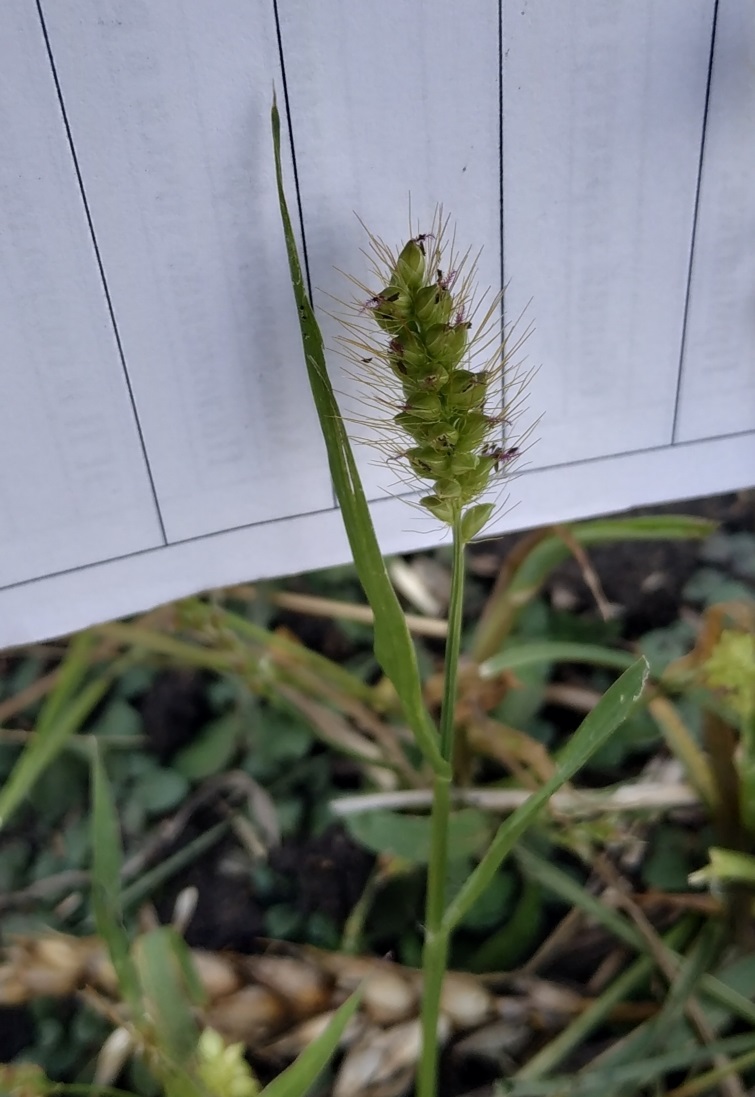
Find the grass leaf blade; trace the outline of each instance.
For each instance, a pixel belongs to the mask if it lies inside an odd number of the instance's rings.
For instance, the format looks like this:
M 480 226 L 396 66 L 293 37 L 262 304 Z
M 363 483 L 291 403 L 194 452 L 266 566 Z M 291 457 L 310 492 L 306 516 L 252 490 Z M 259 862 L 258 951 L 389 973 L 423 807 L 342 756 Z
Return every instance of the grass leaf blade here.
M 123 926 L 120 893 L 122 854 L 117 814 L 97 742 L 92 741 L 92 837 L 93 859 L 92 882 L 92 905 L 97 931 L 105 943 L 118 979 L 120 992 L 135 1017 L 141 1015 L 141 997 L 139 980 L 130 952 L 130 942 Z
M 648 668 L 645 659 L 640 659 L 609 688 L 593 710 L 582 723 L 560 755 L 557 772 L 501 825 L 488 850 L 448 909 L 443 920 L 444 928 L 449 932 L 461 921 L 487 887 L 503 861 L 509 854 L 518 840 L 534 821 L 552 795 L 580 769 L 627 717 L 639 700 L 647 678 Z
M 298 1057 L 294 1062 L 263 1090 L 261 1097 L 304 1097 L 315 1081 L 321 1070 L 325 1067 L 337 1048 L 348 1023 L 354 1015 L 360 1003 L 361 995 L 358 990 L 337 1010 L 327 1027 Z
M 72 641 L 61 666 L 57 681 L 41 709 L 35 727 L 35 733 L 23 750 L 0 794 L 0 829 L 5 826 L 41 774 L 64 748 L 68 739 L 77 732 L 86 718 L 104 695 L 109 683 L 104 677 L 83 686 L 84 679 L 89 669 L 89 657 L 95 638 L 92 633 L 79 633 Z
M 556 662 L 587 663 L 591 665 L 626 670 L 636 661 L 636 656 L 628 652 L 612 649 L 601 645 L 577 642 L 544 640 L 509 645 L 486 661 L 479 668 L 481 677 L 486 678 L 494 677 L 503 671 L 536 664 Z
M 271 112 L 278 196 L 307 372 L 326 448 L 330 470 L 358 575 L 374 614 L 375 626 L 375 655 L 383 670 L 395 687 L 408 721 L 426 758 L 438 774 L 449 771 L 440 754 L 435 727 L 424 705 L 415 649 L 401 608 L 387 573 L 348 436 L 327 371 L 323 339 L 305 286 L 283 184 L 280 142 L 280 118 L 275 101 Z

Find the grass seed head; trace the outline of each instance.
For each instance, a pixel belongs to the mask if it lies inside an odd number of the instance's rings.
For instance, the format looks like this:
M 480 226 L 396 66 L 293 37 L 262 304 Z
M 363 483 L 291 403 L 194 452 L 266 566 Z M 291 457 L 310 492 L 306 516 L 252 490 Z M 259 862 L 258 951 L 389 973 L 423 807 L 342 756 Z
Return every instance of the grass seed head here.
M 349 333 L 340 340 L 343 353 L 357 366 L 355 376 L 365 387 L 366 403 L 383 411 L 382 417 L 367 422 L 376 430 L 381 448 L 393 460 L 401 461 L 410 476 L 430 489 L 419 504 L 442 523 L 453 526 L 460 521 L 464 541 L 478 534 L 493 514 L 494 504 L 479 502 L 496 474 L 509 472 L 520 447 L 502 443 L 503 428 L 509 426 L 515 401 L 504 401 L 504 386 L 518 398 L 522 391 L 522 380 L 510 374 L 506 333 L 500 338 L 500 295 L 489 303 L 483 316 L 475 285 L 475 261 L 455 253 L 453 237 L 447 245 L 448 221 L 438 209 L 431 232 L 411 237 L 397 253 L 376 237 L 369 235 L 373 277 L 381 289 L 351 306 L 349 318 L 339 317 Z
M 244 1048 L 243 1043 L 227 1044 L 220 1034 L 211 1028 L 206 1028 L 200 1037 L 197 1049 L 199 1077 L 210 1092 L 227 1097 L 256 1097 L 260 1092 L 260 1087 L 243 1056 Z

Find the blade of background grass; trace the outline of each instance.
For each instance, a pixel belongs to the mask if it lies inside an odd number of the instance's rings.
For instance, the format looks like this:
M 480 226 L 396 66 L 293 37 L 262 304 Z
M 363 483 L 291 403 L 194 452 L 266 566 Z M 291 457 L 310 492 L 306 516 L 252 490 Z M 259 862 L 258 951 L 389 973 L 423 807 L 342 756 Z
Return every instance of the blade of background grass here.
M 358 575 L 374 614 L 375 656 L 397 692 L 407 720 L 423 753 L 437 774 L 450 775 L 450 767 L 441 756 L 435 727 L 424 705 L 415 649 L 401 608 L 386 570 L 349 440 L 327 371 L 322 335 L 307 293 L 285 196 L 281 162 L 279 114 L 275 100 L 272 109 L 272 124 L 277 186 L 293 290 L 297 308 L 307 372 L 327 452 L 330 470 Z
M 130 953 L 130 942 L 123 926 L 120 890 L 122 854 L 117 814 L 97 742 L 91 739 L 92 816 L 92 837 L 93 859 L 91 900 L 97 931 L 105 943 L 118 980 L 120 994 L 131 1010 L 133 1018 L 138 1018 L 142 1013 L 140 981 Z
M 648 663 L 641 658 L 610 687 L 571 738 L 559 757 L 557 772 L 500 826 L 488 850 L 448 908 L 443 920 L 443 928 L 449 932 L 461 921 L 488 886 L 503 861 L 555 792 L 575 775 L 627 717 L 640 699 L 648 673 Z
M 128 912 L 142 903 L 166 881 L 179 872 L 182 868 L 195 862 L 201 854 L 217 843 L 231 825 L 229 820 L 221 820 L 178 849 L 175 853 L 163 859 L 122 888 L 120 900 L 122 911 Z
M 716 1027 L 712 1022 L 710 1005 L 704 1010 L 694 994 L 708 966 L 713 963 L 725 941 L 726 931 L 720 923 L 708 921 L 696 936 L 683 960 L 675 969 L 669 967 L 668 960 L 672 958 L 665 948 L 658 949 L 652 942 L 648 942 L 654 961 L 668 983 L 668 988 L 659 1013 L 637 1027 L 624 1038 L 616 1042 L 600 1055 L 593 1064 L 596 1070 L 614 1070 L 638 1061 L 643 1061 L 663 1047 L 694 1047 L 697 1043 L 708 1045 L 715 1042 Z M 731 1064 L 720 1088 L 722 1097 L 744 1095 L 741 1079 L 735 1079 Z M 719 1059 L 715 1064 L 718 1069 L 727 1065 Z
M 273 652 L 288 659 L 294 667 L 303 666 L 330 682 L 349 697 L 354 697 L 368 704 L 375 704 L 375 688 L 363 682 L 350 671 L 324 655 L 282 635 L 271 631 L 225 608 L 212 607 L 219 622 L 238 634 L 245 644 L 256 643 L 262 653 Z
M 645 1041 L 640 1043 L 639 1055 L 645 1057 L 667 1044 L 676 1042 L 671 1036 L 672 1027 L 678 1020 L 686 1028 L 692 1029 L 696 1019 L 693 1015 L 682 1016 L 690 1000 L 697 993 L 699 984 L 709 967 L 714 966 L 722 944 L 723 926 L 714 922 L 707 922 L 701 929 L 679 968 L 675 977 L 671 983 L 661 1010 L 648 1026 Z M 699 1040 L 710 1040 L 710 1032 L 694 1032 Z
M 129 883 L 122 883 L 119 901 L 121 914 L 126 915 L 145 901 L 167 880 L 179 872 L 182 868 L 195 862 L 201 854 L 216 844 L 231 826 L 230 820 L 221 820 L 170 855 L 162 860 Z M 92 932 L 96 927 L 93 913 L 89 913 L 82 921 L 79 932 Z M 122 881 L 128 876 L 121 876 Z
M 572 876 L 525 845 L 520 843 L 515 853 L 516 859 L 528 877 L 537 881 L 569 906 L 578 908 L 626 944 L 640 952 L 645 952 L 646 945 L 638 929 L 623 916 L 603 903 L 582 886 Z M 726 1015 L 733 1014 L 755 1028 L 755 1005 L 735 985 L 731 975 L 737 968 L 736 962 L 719 971 L 717 975 L 707 973 L 700 979 L 700 990 L 718 1005 Z M 739 983 L 747 987 L 753 980 L 749 972 Z
M 140 979 L 148 1005 L 150 1018 L 160 1050 L 171 1063 L 182 1064 L 189 1060 L 196 1048 L 198 1040 L 198 1030 L 192 1014 L 189 990 L 182 964 L 177 955 L 177 933 L 172 926 L 162 926 L 137 938 L 134 947 Z
M 536 881 L 568 905 L 580 909 L 614 935 L 619 940 L 640 952 L 645 951 L 645 944 L 639 930 L 620 913 L 604 903 L 584 887 L 568 873 L 537 853 L 527 845 L 522 842 L 515 852 L 515 858 L 527 877 Z
M 751 1033 L 724 1038 L 704 1047 L 676 1049 L 610 1070 L 597 1070 L 593 1073 L 563 1075 L 542 1081 L 528 1081 L 499 1084 L 499 1097 L 560 1097 L 567 1092 L 572 1097 L 604 1097 L 608 1094 L 615 1094 L 617 1086 L 630 1084 L 646 1086 L 672 1072 L 683 1071 L 711 1060 L 717 1055 L 751 1053 L 755 1039 Z
M 173 1077 L 185 1097 L 207 1097 L 206 1090 L 187 1073 L 184 1064 L 196 1047 L 198 1035 L 191 1011 L 187 983 L 184 978 L 182 962 L 176 955 L 175 930 L 171 927 L 162 927 L 138 938 L 138 964 L 133 958 L 129 939 L 123 926 L 120 886 L 122 855 L 117 814 L 97 742 L 92 738 L 92 843 L 93 849 L 92 902 L 97 930 L 106 946 L 118 980 L 119 994 L 128 1007 L 132 1021 L 139 1027 L 143 1024 L 145 1008 L 149 1011 L 149 1030 L 157 1045 L 153 1050 L 160 1055 L 154 1067 L 165 1072 L 166 1092 L 172 1092 L 168 1080 Z
M 654 960 L 646 955 L 636 960 L 611 983 L 585 1010 L 571 1021 L 557 1036 L 537 1052 L 513 1077 L 517 1080 L 529 1080 L 540 1079 L 549 1074 L 569 1055 L 584 1043 L 593 1032 L 606 1023 L 614 1007 L 631 997 L 652 975 L 655 969 Z M 694 929 L 693 919 L 680 920 L 662 940 L 667 947 L 676 948 L 685 944 Z M 584 1068 L 584 1075 L 590 1075 L 590 1066 Z
M 43 771 L 64 748 L 69 738 L 77 732 L 86 718 L 103 697 L 112 677 L 108 674 L 84 686 L 83 682 L 89 670 L 91 652 L 96 639 L 93 633 L 83 632 L 74 637 L 61 664 L 56 682 L 41 709 L 35 725 L 35 733 L 24 749 L 0 794 L 0 829 L 4 827 Z
M 720 795 L 706 754 L 697 743 L 694 736 L 681 716 L 677 707 L 665 697 L 659 694 L 650 698 L 647 710 L 658 726 L 670 750 L 683 765 L 687 778 L 696 790 L 714 818 L 719 809 Z
M 724 1066 L 715 1068 L 695 1078 L 668 1092 L 667 1097 L 695 1097 L 699 1094 L 709 1093 L 714 1086 L 723 1082 L 734 1074 L 743 1072 L 755 1066 L 755 1051 L 751 1051 L 730 1061 Z
M 323 1033 L 307 1046 L 297 1059 L 272 1082 L 264 1088 L 260 1097 L 304 1097 L 311 1087 L 334 1053 L 349 1022 L 354 1015 L 361 1001 L 361 994 L 358 989 L 338 1009 Z
M 577 642 L 543 640 L 541 641 L 510 645 L 480 665 L 479 672 L 482 678 L 493 677 L 505 670 L 542 663 L 559 662 L 584 663 L 624 670 L 628 669 L 636 660 L 636 654 L 611 649 L 604 646 Z

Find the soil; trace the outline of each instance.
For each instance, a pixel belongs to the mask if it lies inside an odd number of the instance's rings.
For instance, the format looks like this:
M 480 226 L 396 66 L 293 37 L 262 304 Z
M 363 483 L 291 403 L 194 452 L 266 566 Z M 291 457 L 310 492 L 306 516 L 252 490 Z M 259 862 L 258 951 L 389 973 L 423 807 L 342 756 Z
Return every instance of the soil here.
M 670 541 L 622 544 L 591 549 L 589 555 L 608 601 L 622 608 L 622 636 L 629 640 L 676 620 L 680 613 L 683 587 L 699 565 L 699 547 L 696 542 Z M 363 889 L 374 861 L 336 825 L 315 838 L 304 835 L 286 842 L 272 854 L 271 870 L 289 883 L 287 900 L 305 916 L 320 910 L 341 928 Z M 212 949 L 255 950 L 264 931 L 265 901 L 256 897 L 249 876 L 231 876 L 220 871 L 223 847 L 215 847 L 172 881 L 157 903 L 159 917 L 169 918 L 177 892 L 190 885 L 198 889 L 198 907 L 186 934 L 189 945 Z M 210 716 L 204 677 L 191 671 L 166 671 L 158 677 L 141 704 L 145 730 L 153 751 L 166 764 L 174 752 L 191 739 Z M 691 514 L 714 519 L 730 531 L 755 530 L 755 491 L 634 512 L 638 514 L 664 513 Z M 349 646 L 337 624 L 286 613 L 285 626 L 332 658 L 349 658 Z M 549 593 L 578 614 L 595 612 L 594 598 L 577 563 L 571 560 L 558 568 L 549 585 Z M 30 1020 L 25 1010 L 0 1010 L 0 1062 L 10 1060 L 31 1037 Z M 477 545 L 471 552 L 471 569 L 491 585 L 500 561 L 518 539 L 519 535 Z M 445 1074 L 454 1093 L 464 1092 L 489 1080 L 486 1072 L 448 1062 Z M 217 819 L 199 817 L 182 837 L 181 844 Z
M 700 564 L 700 544 L 693 540 L 624 542 L 590 548 L 588 555 L 608 602 L 621 608 L 622 636 L 628 640 L 636 639 L 651 629 L 663 627 L 677 619 L 683 604 L 682 590 Z M 652 508 L 637 508 L 621 516 L 686 515 L 709 519 L 728 532 L 755 531 L 755 490 L 684 502 Z M 570 612 L 579 614 L 595 611 L 594 597 L 585 581 L 579 564 L 571 558 L 556 569 L 548 585 L 548 592 L 552 598 L 555 592 L 568 604 Z M 522 535 L 517 534 L 492 542 L 482 542 L 475 550 L 476 556 L 494 554 L 499 560 L 504 557 Z

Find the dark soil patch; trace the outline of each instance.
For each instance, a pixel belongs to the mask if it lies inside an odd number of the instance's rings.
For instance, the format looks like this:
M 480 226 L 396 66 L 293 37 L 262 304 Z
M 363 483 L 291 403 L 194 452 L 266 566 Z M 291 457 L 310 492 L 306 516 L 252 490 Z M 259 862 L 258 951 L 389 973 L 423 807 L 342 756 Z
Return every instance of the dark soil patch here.
M 355 843 L 340 826 L 331 826 L 320 836 L 286 841 L 269 853 L 262 890 L 251 872 L 241 874 L 224 856 L 234 846 L 231 840 L 209 851 L 176 877 L 163 889 L 155 904 L 160 920 L 169 921 L 178 895 L 185 887 L 197 888 L 197 906 L 184 936 L 191 947 L 252 953 L 265 947 L 264 940 L 269 934 L 265 919 L 266 908 L 283 902 L 302 925 L 314 912 L 328 919 L 339 933 L 363 890 L 375 859 Z M 182 844 L 195 835 L 187 833 L 182 839 Z M 297 940 L 301 936 L 294 932 L 290 939 Z
M 362 894 L 374 862 L 374 857 L 356 844 L 340 826 L 332 826 L 320 836 L 284 844 L 270 855 L 270 867 L 289 882 L 291 902 L 306 916 L 316 912 L 323 914 L 340 929 Z
M 0 1008 L 0 1063 L 8 1062 L 30 1044 L 34 1036 L 34 1024 L 30 1012 L 24 1008 Z
M 683 589 L 700 564 L 700 543 L 694 540 L 624 542 L 592 547 L 586 552 L 608 601 L 621 609 L 622 633 L 626 640 L 635 639 L 649 630 L 667 625 L 677 618 L 683 602 Z M 684 515 L 709 519 L 729 533 L 755 531 L 755 490 L 655 507 L 631 510 L 621 517 Z M 546 588 L 551 598 L 561 602 L 573 613 L 595 613 L 595 599 L 576 560 L 570 558 L 554 570 Z M 492 542 L 482 542 L 473 548 L 470 554 L 486 574 L 497 573 L 498 566 L 493 559 L 502 560 L 518 542 L 522 534 L 513 534 Z
M 209 719 L 211 711 L 207 698 L 208 676 L 191 670 L 169 669 L 159 674 L 141 700 L 140 707 L 145 734 L 149 740 L 150 748 L 162 763 L 167 762 L 178 749 L 192 741 Z

